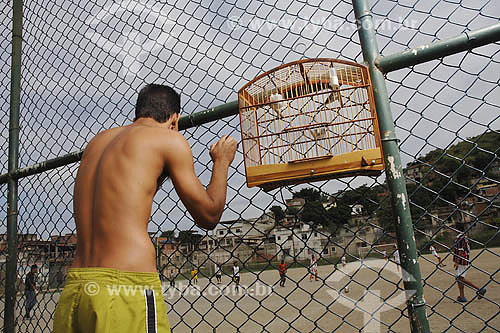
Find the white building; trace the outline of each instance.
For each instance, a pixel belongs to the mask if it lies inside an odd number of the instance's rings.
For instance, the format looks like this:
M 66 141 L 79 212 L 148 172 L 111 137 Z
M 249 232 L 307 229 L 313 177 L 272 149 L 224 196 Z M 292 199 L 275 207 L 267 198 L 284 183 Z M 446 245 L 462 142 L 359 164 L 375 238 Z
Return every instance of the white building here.
M 237 258 L 242 261 L 261 261 L 267 258 L 272 258 L 275 254 L 275 246 L 270 231 L 274 226 L 275 222 L 273 217 L 269 215 L 264 215 L 260 217 L 246 220 L 241 220 L 227 221 L 219 223 L 214 230 L 210 231 L 201 241 L 197 253 L 202 258 L 208 259 L 209 256 L 211 262 L 222 263 L 227 263 L 233 259 Z
M 275 237 L 276 247 L 276 254 L 279 259 L 289 257 L 293 257 L 297 260 L 308 260 L 314 255 L 315 257 L 322 256 L 335 256 L 336 248 L 328 231 L 322 228 L 313 229 L 309 224 L 303 223 L 298 223 L 295 228 L 289 227 L 282 227 L 276 228 L 273 232 Z

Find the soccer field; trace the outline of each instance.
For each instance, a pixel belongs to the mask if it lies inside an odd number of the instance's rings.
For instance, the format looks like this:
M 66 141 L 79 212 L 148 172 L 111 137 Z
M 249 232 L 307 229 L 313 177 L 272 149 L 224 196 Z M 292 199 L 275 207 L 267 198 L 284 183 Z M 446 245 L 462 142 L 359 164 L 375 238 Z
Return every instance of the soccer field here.
M 351 301 L 338 297 L 336 290 L 340 290 L 349 282 L 349 278 L 340 271 L 333 273 L 333 265 L 319 266 L 319 277 L 327 281 L 309 281 L 306 269 L 292 269 L 288 271 L 289 278 L 284 288 L 278 287 L 278 271 L 265 271 L 258 274 L 259 282 L 275 286 L 273 292 L 267 296 L 233 296 L 187 295 L 183 297 L 172 297 L 169 301 L 169 316 L 171 324 L 180 332 L 190 331 L 188 325 L 195 328 L 196 332 L 210 332 L 215 327 L 222 332 L 330 332 L 336 329 L 340 332 L 358 332 L 365 322 L 364 310 L 369 310 L 370 302 L 358 304 L 364 309 L 353 309 Z M 436 267 L 430 261 L 419 259 L 425 284 L 425 295 L 432 332 L 442 332 L 450 326 L 450 320 L 455 328 L 449 331 L 479 332 L 482 328 L 486 332 L 493 332 L 493 329 L 485 329 L 485 323 L 476 317 L 491 318 L 487 325 L 500 331 L 500 318 L 498 305 L 500 301 L 500 287 L 492 275 L 492 282 L 487 287 L 486 298 L 481 300 L 474 298 L 474 292 L 466 287 L 466 296 L 470 302 L 464 306 L 454 301 L 459 293 L 455 283 L 453 266 L 450 255 L 446 261 L 447 266 L 440 271 L 435 271 Z M 394 284 L 400 279 L 395 264 L 389 263 L 379 276 L 377 272 L 386 264 L 384 259 L 365 261 L 368 267 L 357 270 L 361 263 L 355 262 L 347 264 L 344 270 L 352 275 L 348 294 L 340 293 L 354 300 L 359 300 L 365 293 L 367 284 L 374 293 L 380 289 L 380 296 L 388 298 L 390 303 L 398 306 L 394 309 L 383 310 L 379 317 L 382 324 L 371 322 L 365 331 L 386 332 L 390 330 L 397 332 L 409 332 L 409 320 L 402 315 L 404 297 L 401 291 L 397 291 Z M 467 277 L 481 286 L 488 282 L 489 274 L 494 274 L 500 267 L 497 257 L 500 253 L 500 249 L 491 249 L 491 253 L 485 250 L 478 259 L 474 259 L 474 264 L 484 272 L 474 269 L 469 270 Z M 255 291 L 256 273 L 247 273 L 242 275 L 242 283 Z M 202 289 L 207 286 L 207 279 L 201 279 L 200 284 Z M 432 255 L 424 255 L 425 258 L 434 262 Z M 471 258 L 477 255 L 480 251 L 472 251 Z M 222 283 L 231 282 L 226 276 Z M 196 311 L 188 311 L 192 305 Z
M 348 263 L 344 269 L 340 264 L 334 274 L 332 265 L 319 267 L 319 281 L 310 281 L 305 268 L 289 269 L 285 288 L 278 287 L 278 271 L 265 271 L 258 273 L 244 273 L 241 277 L 241 285 L 247 287 L 248 294 L 244 295 L 241 287 L 239 293 L 234 293 L 229 276 L 224 276 L 220 287 L 203 278 L 199 279 L 200 294 L 192 287 L 185 286 L 186 281 L 178 281 L 177 286 L 183 293 L 166 288 L 164 293 L 170 322 L 175 332 L 229 332 L 333 332 L 357 332 L 366 324 L 364 332 L 409 332 L 409 321 L 403 316 L 404 300 L 403 293 L 394 287 L 401 277 L 393 263 L 380 259 L 365 261 L 362 267 L 359 262 Z M 471 257 L 479 269 L 471 269 L 466 276 L 481 286 L 487 283 L 491 273 L 491 282 L 487 286 L 488 291 L 484 299 L 478 300 L 472 290 L 466 288 L 467 305 L 455 303 L 458 292 L 454 279 L 452 262 L 449 256 L 446 261 L 447 266 L 436 272 L 435 265 L 421 258 L 420 263 L 425 283 L 425 295 L 432 332 L 441 332 L 452 327 L 448 332 L 492 332 L 500 330 L 499 304 L 500 300 L 500 286 L 495 282 L 499 265 L 497 258 L 500 253 L 500 249 L 491 249 L 474 258 L 480 251 L 472 251 Z M 40 295 L 33 319 L 29 321 L 20 320 L 17 324 L 17 332 L 50 332 L 52 325 L 51 318 L 59 293 Z M 364 310 L 373 313 L 380 305 L 377 294 L 387 299 L 395 308 L 382 307 L 380 312 L 375 312 L 375 319 L 379 315 L 380 323 L 364 313 Z M 17 314 L 23 307 L 22 296 L 17 305 Z M 350 293 L 337 293 L 348 284 Z M 475 316 L 489 319 L 488 326 Z M 430 255 L 425 255 L 426 260 L 434 260 Z M 358 302 L 355 309 L 351 300 Z M 368 286 L 371 293 L 365 295 Z M 229 288 L 222 289 L 228 283 Z

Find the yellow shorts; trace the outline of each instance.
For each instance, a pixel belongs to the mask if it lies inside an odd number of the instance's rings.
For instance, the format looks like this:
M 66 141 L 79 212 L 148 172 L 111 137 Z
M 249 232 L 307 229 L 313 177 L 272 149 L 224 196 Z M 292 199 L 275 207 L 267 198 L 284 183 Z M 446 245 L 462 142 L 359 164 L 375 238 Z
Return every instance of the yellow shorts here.
M 168 320 L 159 277 L 157 273 L 127 272 L 106 268 L 80 268 L 78 269 L 69 269 L 66 284 L 58 303 L 54 317 L 53 332 L 58 333 L 85 332 L 85 333 L 132 332 L 158 333 L 171 332 Z

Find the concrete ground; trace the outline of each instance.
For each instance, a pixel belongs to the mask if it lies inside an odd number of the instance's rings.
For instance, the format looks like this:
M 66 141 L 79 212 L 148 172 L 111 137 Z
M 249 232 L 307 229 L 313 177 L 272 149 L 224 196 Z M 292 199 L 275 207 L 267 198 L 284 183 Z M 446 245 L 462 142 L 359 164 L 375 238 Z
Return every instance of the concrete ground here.
M 164 296 L 171 325 L 175 332 L 206 332 L 333 332 L 359 332 L 362 327 L 364 332 L 409 332 L 409 321 L 405 316 L 404 293 L 395 287 L 397 283 L 402 288 L 401 275 L 394 264 L 381 259 L 350 263 L 334 272 L 332 265 L 319 267 L 319 281 L 309 281 L 308 272 L 303 268 L 290 269 L 285 287 L 278 287 L 278 271 L 265 271 L 258 273 L 245 273 L 241 275 L 241 286 L 237 293 L 229 277 L 224 276 L 221 285 L 215 285 L 216 279 L 199 278 L 198 287 L 186 286 L 187 281 L 179 281 L 176 289 L 168 288 L 166 283 Z M 458 292 L 454 278 L 453 264 L 449 255 L 445 262 L 447 266 L 437 270 L 433 256 L 427 255 L 420 259 L 427 310 L 432 332 L 500 332 L 500 249 L 488 249 L 479 254 L 477 249 L 471 255 L 477 268 L 471 268 L 466 277 L 481 286 L 486 285 L 487 293 L 485 298 L 478 299 L 473 290 L 466 288 L 466 296 L 469 302 L 465 304 L 455 302 Z M 58 292 L 39 294 L 33 319 L 26 321 L 19 316 L 16 332 L 50 332 L 52 325 L 51 318 L 59 296 Z M 16 313 L 20 314 L 23 307 L 23 298 L 19 297 Z M 0 308 L 3 314 L 3 301 Z

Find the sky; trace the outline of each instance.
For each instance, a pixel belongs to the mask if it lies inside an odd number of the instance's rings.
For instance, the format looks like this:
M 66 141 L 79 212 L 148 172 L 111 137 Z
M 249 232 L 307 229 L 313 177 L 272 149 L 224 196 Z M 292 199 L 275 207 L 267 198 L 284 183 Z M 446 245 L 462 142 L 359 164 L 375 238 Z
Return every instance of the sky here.
M 164 1 L 139 0 L 81 2 L 56 0 L 48 3 L 25 2 L 24 18 L 20 166 L 24 167 L 80 149 L 99 131 L 131 122 L 137 93 L 144 84 L 152 82 L 171 85 L 181 93 L 183 115 L 188 114 L 236 100 L 238 91 L 244 84 L 265 71 L 297 59 L 323 57 L 346 59 L 362 63 L 362 56 L 350 1 L 184 1 L 171 6 Z M 387 84 L 404 164 L 438 147 L 443 148 L 487 130 L 500 129 L 500 92 L 498 74 L 500 70 L 499 43 L 387 74 Z M 377 41 L 382 54 L 390 54 L 497 23 L 500 16 L 500 9 L 493 1 L 479 0 L 380 0 L 370 2 L 377 27 Z M 71 232 L 74 228 L 71 199 L 78 163 L 20 180 L 20 232 L 34 232 L 45 238 L 52 234 Z M 271 205 L 284 203 L 291 195 L 287 188 L 266 193 L 246 186 L 242 154 L 240 150 L 230 170 L 227 207 L 222 220 L 257 217 Z M 240 140 L 238 116 L 183 131 L 193 150 L 196 172 L 205 185 L 209 183 L 211 165 L 207 147 L 223 135 L 229 134 Z M 150 231 L 191 228 L 193 224 L 168 180 L 156 196 Z M 1 114 L 0 143 L 0 170 L 3 175 L 7 169 L 8 122 L 10 75 L 10 29 L 1 29 L 0 78 L 4 88 L 0 94 Z M 383 178 L 358 177 L 354 179 L 333 180 L 314 184 L 329 193 L 366 183 L 382 182 Z M 7 2 L 0 5 L 0 22 L 10 27 L 11 10 Z M 5 232 L 5 209 L 0 214 L 0 233 Z M 5 206 L 6 185 L 1 185 L 0 205 Z

